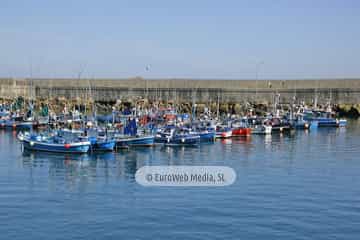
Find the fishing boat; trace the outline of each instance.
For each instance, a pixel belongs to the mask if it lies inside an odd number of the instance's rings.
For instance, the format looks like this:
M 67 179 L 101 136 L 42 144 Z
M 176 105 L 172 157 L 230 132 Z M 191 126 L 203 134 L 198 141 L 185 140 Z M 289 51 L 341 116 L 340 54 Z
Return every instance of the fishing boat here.
M 69 140 L 60 136 L 56 135 L 40 135 L 32 133 L 19 133 L 18 138 L 21 141 L 24 148 L 25 149 L 33 151 L 43 151 L 61 153 L 85 153 L 89 151 L 91 143 L 88 141 L 81 141 L 77 139 Z
M 216 136 L 216 132 L 212 131 L 202 130 L 198 131 L 192 131 L 190 132 L 194 135 L 198 135 L 200 138 L 200 142 L 213 142 L 215 140 Z
M 264 134 L 271 134 L 272 130 L 272 126 L 271 125 L 267 125 L 259 124 L 261 125 L 256 125 L 251 128 L 251 134 L 263 135 Z
M 210 124 L 206 123 L 204 123 L 193 127 L 193 129 L 189 130 L 189 132 L 195 135 L 199 135 L 200 139 L 200 142 L 214 142 L 216 137 L 216 128 Z
M 255 117 L 252 117 L 248 118 L 248 125 L 251 129 L 251 134 L 256 134 L 260 135 L 267 134 L 271 134 L 272 130 L 272 127 L 268 119 L 254 116 Z
M 34 120 L 34 127 L 39 128 L 44 128 L 48 127 L 48 126 L 50 122 L 50 118 L 48 105 L 45 105 L 41 107 L 41 111 L 35 116 Z
M 64 129 L 60 130 L 61 135 L 67 134 L 68 135 L 72 135 L 77 138 L 83 141 L 89 141 L 91 145 L 91 151 L 113 151 L 115 148 L 116 143 L 115 139 L 108 136 L 107 135 L 103 130 L 95 128 L 87 128 L 83 129 L 76 130 L 72 129 Z
M 101 137 L 99 136 L 97 137 L 90 137 L 89 140 L 91 144 L 91 150 L 94 151 L 112 151 L 115 149 L 116 141 L 115 139 L 109 139 L 105 137 Z
M 154 145 L 155 141 L 155 137 L 150 135 L 146 136 L 136 136 L 120 135 L 116 135 L 115 139 L 116 141 L 116 147 L 120 148 L 135 147 L 149 147 Z
M 250 136 L 251 134 L 251 128 L 239 127 L 235 128 L 232 131 L 232 136 Z
M 216 131 L 216 138 L 221 138 L 225 139 L 226 138 L 231 138 L 232 136 L 232 129 L 230 127 L 219 125 L 221 126 L 217 126 Z
M 116 141 L 116 147 L 121 148 L 136 147 L 140 147 L 153 146 L 155 142 L 155 138 L 153 135 L 149 135 L 141 131 L 138 131 L 136 120 L 137 119 L 133 118 L 126 122 L 126 124 L 123 133 L 116 133 L 115 132 L 114 137 Z
M 272 128 L 272 132 L 283 132 L 290 131 L 292 128 L 291 124 L 287 119 L 283 118 L 274 117 L 276 118 L 270 118 L 269 122 Z
M 316 121 L 318 123 L 318 127 L 343 127 L 347 125 L 347 120 L 345 119 L 339 119 L 335 118 L 333 113 L 332 112 L 318 111 L 306 111 L 304 117 L 304 119 L 310 122 Z
M 71 112 L 67 112 L 66 108 L 61 114 L 52 116 L 49 120 L 49 122 L 51 125 L 55 125 L 62 126 L 72 125 L 75 127 L 80 128 L 83 122 L 82 116 L 79 111 L 76 110 Z
M 294 120 L 292 120 L 291 125 L 296 129 L 310 129 L 311 127 L 311 122 L 306 120 L 304 120 L 304 118 L 303 114 L 298 114 L 296 115 Z
M 6 119 L 9 119 L 10 113 L 6 108 L 2 107 L 0 109 L 0 126 L 1 128 L 5 127 L 5 123 Z
M 37 128 L 46 128 L 49 124 L 49 116 L 38 116 L 35 120 L 33 126 Z
M 33 127 L 34 123 L 31 118 L 25 120 L 23 116 L 16 116 L 4 121 L 2 124 L 2 126 L 6 128 L 10 128 L 15 130 L 24 129 L 30 129 Z
M 243 119 L 239 121 L 238 120 L 231 123 L 232 129 L 232 135 L 233 137 L 240 136 L 250 136 L 251 134 L 251 129 L 246 122 L 245 119 Z
M 345 127 L 347 124 L 347 120 L 345 119 L 339 119 L 338 122 L 338 127 Z
M 198 145 L 200 142 L 200 136 L 197 134 L 191 133 L 191 131 L 187 128 L 168 127 L 159 133 L 157 134 L 155 139 L 157 143 L 162 143 L 169 146 L 191 146 Z

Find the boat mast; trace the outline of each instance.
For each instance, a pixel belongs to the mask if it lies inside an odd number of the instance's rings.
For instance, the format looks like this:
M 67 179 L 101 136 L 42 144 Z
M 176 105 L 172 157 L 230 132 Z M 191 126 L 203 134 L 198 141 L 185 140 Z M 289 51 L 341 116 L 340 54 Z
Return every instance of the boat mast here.
M 219 121 L 219 91 L 218 89 L 217 100 L 217 118 Z
M 317 109 L 318 97 L 318 80 L 316 80 L 315 92 L 313 108 L 316 110 Z

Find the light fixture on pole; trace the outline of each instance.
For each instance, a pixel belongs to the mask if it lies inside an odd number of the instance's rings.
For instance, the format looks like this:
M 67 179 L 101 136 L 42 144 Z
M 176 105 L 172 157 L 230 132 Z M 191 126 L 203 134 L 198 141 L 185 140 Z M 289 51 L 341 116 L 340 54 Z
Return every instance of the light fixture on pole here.
M 255 95 L 257 99 L 258 88 L 257 90 L 258 86 L 258 77 L 260 69 L 260 66 L 264 64 L 264 61 L 261 61 L 257 63 L 256 66 L 256 91 Z

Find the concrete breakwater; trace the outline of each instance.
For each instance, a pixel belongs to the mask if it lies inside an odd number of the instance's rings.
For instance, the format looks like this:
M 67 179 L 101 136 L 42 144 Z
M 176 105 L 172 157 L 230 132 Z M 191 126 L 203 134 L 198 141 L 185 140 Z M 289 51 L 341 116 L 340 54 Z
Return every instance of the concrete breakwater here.
M 0 98 L 7 99 L 21 96 L 25 98 L 48 99 L 58 98 L 73 99 L 77 99 L 80 101 L 92 101 L 106 103 L 114 103 L 119 100 L 131 102 L 137 99 L 145 99 L 150 102 L 157 101 L 183 103 L 190 103 L 209 104 L 213 103 L 224 104 L 236 104 L 243 105 L 248 103 L 270 105 L 274 102 L 276 97 L 279 102 L 284 104 L 305 102 L 311 106 L 316 98 L 317 104 L 325 104 L 330 101 L 334 105 L 341 106 L 347 111 L 359 110 L 360 98 L 360 79 L 338 79 L 290 80 L 209 80 L 203 79 L 199 80 L 181 79 L 144 79 L 137 77 L 138 78 L 120 79 L 27 79 L 4 78 L 0 79 Z

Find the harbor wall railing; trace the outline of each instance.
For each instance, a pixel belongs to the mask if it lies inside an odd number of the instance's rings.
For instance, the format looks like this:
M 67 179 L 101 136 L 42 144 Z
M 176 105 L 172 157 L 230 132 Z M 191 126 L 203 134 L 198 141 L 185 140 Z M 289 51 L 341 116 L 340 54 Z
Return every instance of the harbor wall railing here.
M 137 98 L 146 98 L 150 100 L 158 100 L 188 102 L 231 102 L 240 103 L 245 102 L 270 103 L 274 101 L 274 98 L 279 97 L 281 102 L 289 103 L 295 100 L 310 103 L 316 98 L 319 104 L 329 102 L 336 104 L 360 104 L 360 79 L 326 79 L 292 80 L 211 80 L 201 79 L 197 80 L 185 79 L 144 79 L 140 78 L 118 79 L 45 79 L 25 78 L 21 79 L 15 78 L 0 78 L 0 98 L 13 98 L 21 96 L 28 98 L 49 98 L 62 97 L 68 99 L 82 99 L 80 100 L 92 99 L 96 101 L 112 101 Z

